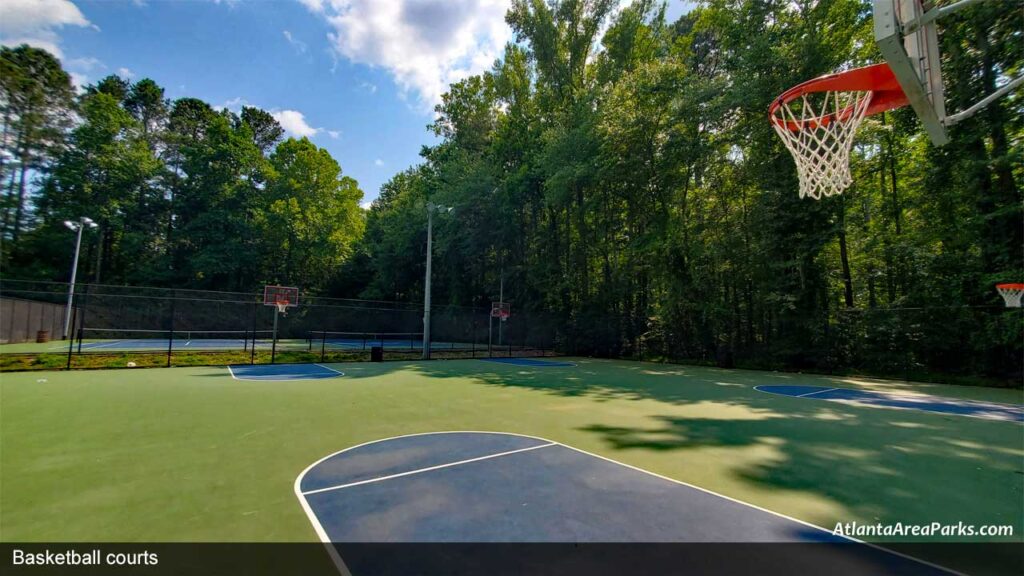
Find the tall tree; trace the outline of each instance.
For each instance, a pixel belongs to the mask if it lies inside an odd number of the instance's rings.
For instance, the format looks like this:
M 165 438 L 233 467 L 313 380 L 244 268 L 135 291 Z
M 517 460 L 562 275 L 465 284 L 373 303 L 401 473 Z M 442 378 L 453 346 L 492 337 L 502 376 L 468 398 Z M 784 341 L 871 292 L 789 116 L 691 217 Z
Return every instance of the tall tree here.
M 62 150 L 66 132 L 71 126 L 74 94 L 70 78 L 54 56 L 42 49 L 22 45 L 15 48 L 0 47 L 0 112 L 3 124 L 0 130 L 0 181 L 5 181 L 2 220 L 0 224 L 0 235 L 15 245 L 26 224 L 29 177 L 41 170 Z

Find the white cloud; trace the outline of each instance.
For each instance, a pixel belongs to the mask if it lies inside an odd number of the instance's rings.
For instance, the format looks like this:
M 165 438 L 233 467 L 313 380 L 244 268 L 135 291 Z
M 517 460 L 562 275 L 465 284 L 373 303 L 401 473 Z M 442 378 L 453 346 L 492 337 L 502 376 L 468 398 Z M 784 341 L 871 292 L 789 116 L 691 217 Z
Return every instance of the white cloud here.
M 297 0 L 302 4 L 306 6 L 309 10 L 315 13 L 319 13 L 323 11 L 323 0 Z
M 370 82 L 364 81 L 360 81 L 359 87 L 367 91 L 371 94 L 375 94 L 377 90 L 377 86 Z
M 307 49 L 307 44 L 294 38 L 290 31 L 284 29 L 283 34 L 287 41 L 300 53 L 305 53 Z
M 328 134 L 331 138 L 336 140 L 340 138 L 341 134 L 341 132 L 336 130 L 328 130 L 327 132 Z
M 135 77 L 135 75 L 133 71 L 125 67 L 120 67 L 122 68 L 118 68 L 117 72 L 120 77 L 127 79 L 131 79 Z
M 225 110 L 229 110 L 236 113 L 240 113 L 242 107 L 251 105 L 245 98 L 239 96 L 225 101 L 222 105 L 212 105 L 213 109 L 220 111 Z M 182 85 L 179 90 L 184 91 L 186 86 Z
M 44 49 L 59 57 L 63 56 L 59 46 L 60 40 L 56 30 L 64 26 L 78 26 L 83 27 L 92 26 L 75 4 L 67 0 L 3 0 L 2 15 L 0 19 L 0 43 L 9 46 L 27 44 Z
M 223 109 L 239 112 L 243 106 L 248 106 L 249 102 L 244 98 L 240 96 L 226 101 L 218 108 Z M 182 88 L 184 89 L 184 85 Z
M 69 69 L 73 69 L 85 72 L 89 72 L 95 69 L 106 67 L 99 59 L 92 57 L 83 57 L 81 58 L 76 58 L 65 61 L 64 66 Z
M 413 92 L 421 104 L 428 108 L 438 102 L 450 83 L 485 70 L 501 55 L 505 44 L 511 37 L 511 31 L 503 20 L 510 0 L 305 0 L 300 0 L 311 11 L 326 20 L 333 29 L 329 36 L 334 52 L 354 62 L 387 69 L 404 93 Z
M 309 125 L 301 112 L 293 110 L 283 110 L 279 111 L 271 111 L 272 115 L 288 134 L 298 137 L 312 137 L 324 129 L 320 128 L 315 128 Z
M 369 210 L 371 208 L 373 200 L 365 200 L 361 202 L 360 202 L 359 206 L 363 209 L 365 210 Z
M 374 165 L 379 167 L 384 165 L 384 161 L 379 158 L 374 160 Z
M 69 73 L 72 85 L 77 93 L 82 93 L 85 91 L 85 87 L 90 83 L 88 76 L 73 71 Z

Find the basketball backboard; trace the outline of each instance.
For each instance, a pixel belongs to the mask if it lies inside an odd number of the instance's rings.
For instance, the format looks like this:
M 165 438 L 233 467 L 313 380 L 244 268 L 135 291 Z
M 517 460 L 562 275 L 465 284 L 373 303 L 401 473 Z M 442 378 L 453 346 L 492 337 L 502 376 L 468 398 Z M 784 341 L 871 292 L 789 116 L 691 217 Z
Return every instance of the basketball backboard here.
M 874 30 L 876 43 L 933 143 L 938 146 L 949 142 L 945 127 L 946 119 L 944 92 L 940 63 L 940 53 L 936 21 L 943 12 L 930 0 L 874 0 Z
M 293 307 L 298 305 L 299 291 L 298 287 L 291 287 L 272 285 L 266 285 L 264 292 L 264 306 L 272 306 L 283 305 L 287 307 Z

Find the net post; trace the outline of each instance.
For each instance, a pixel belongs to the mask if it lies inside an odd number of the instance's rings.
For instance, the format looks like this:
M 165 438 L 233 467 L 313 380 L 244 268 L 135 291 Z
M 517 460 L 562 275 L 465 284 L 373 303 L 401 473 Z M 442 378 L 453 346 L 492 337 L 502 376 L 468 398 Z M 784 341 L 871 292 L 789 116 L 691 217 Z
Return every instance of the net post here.
M 321 362 L 325 361 L 326 341 L 326 329 L 321 334 Z
M 171 297 L 168 342 L 167 361 L 165 366 L 170 367 L 172 362 L 173 345 L 174 323 L 176 296 L 176 291 L 172 291 Z
M 67 355 L 66 371 L 71 369 L 72 356 L 74 348 L 75 339 L 73 331 L 69 340 L 68 357 Z M 71 327 L 74 328 L 77 322 L 77 307 L 72 307 L 72 316 Z M 81 327 L 78 330 L 79 336 L 81 333 Z

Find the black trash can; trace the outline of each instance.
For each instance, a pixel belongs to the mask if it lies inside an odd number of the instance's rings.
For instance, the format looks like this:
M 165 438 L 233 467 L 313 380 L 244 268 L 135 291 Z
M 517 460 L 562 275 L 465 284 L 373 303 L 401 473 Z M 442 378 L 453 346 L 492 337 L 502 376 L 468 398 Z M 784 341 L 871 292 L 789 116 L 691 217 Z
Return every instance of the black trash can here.
M 371 346 L 371 362 L 383 362 L 383 346 Z

